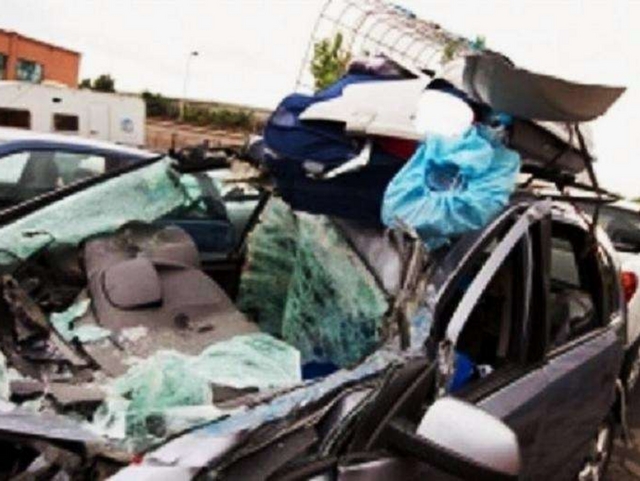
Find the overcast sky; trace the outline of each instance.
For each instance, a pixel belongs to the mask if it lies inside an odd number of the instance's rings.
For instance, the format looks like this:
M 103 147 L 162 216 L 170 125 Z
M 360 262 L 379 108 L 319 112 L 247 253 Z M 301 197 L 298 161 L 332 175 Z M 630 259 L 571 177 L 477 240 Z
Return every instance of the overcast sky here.
M 324 0 L 54 0 L 2 0 L 1 28 L 11 29 L 82 52 L 81 78 L 109 72 L 115 79 L 118 90 L 137 91 L 146 89 L 176 96 L 182 95 L 187 54 L 194 49 L 201 54 L 191 62 L 187 96 L 271 107 L 293 88 L 310 33 Z M 485 36 L 489 47 L 507 54 L 520 66 L 580 81 L 628 86 L 629 90 L 607 116 L 597 122 L 594 128 L 599 161 L 598 172 L 606 186 L 634 196 L 640 196 L 640 45 L 640 1 L 576 0 L 395 0 L 423 17 L 438 22 L 446 28 L 469 37 Z

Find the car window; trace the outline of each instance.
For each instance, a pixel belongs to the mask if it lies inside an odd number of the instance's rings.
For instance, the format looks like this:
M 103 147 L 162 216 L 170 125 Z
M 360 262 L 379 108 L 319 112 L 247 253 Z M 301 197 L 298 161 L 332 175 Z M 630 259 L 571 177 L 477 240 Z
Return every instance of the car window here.
M 463 354 L 477 366 L 484 366 L 486 371 L 492 371 L 520 358 L 514 347 L 518 344 L 515 338 L 518 330 L 516 325 L 523 322 L 524 306 L 523 278 L 524 240 L 521 240 L 511 252 L 497 270 L 483 293 L 478 300 L 467 320 L 458 340 L 456 351 Z
M 617 249 L 623 251 L 640 253 L 640 213 L 612 206 L 601 206 L 599 212 L 599 224 L 606 232 Z M 583 205 L 584 210 L 593 215 L 595 208 L 593 205 Z
M 580 284 L 579 274 L 577 265 L 577 261 L 572 244 L 567 239 L 552 237 L 552 253 L 551 276 L 552 281 L 558 284 L 579 288 Z
M 474 389 L 478 380 L 504 367 L 511 366 L 523 360 L 526 355 L 527 346 L 524 341 L 525 321 L 527 306 L 527 262 L 530 245 L 529 238 L 525 236 L 518 241 L 492 275 L 490 280 L 483 292 L 479 296 L 465 321 L 455 346 L 455 372 L 449 390 L 455 392 L 461 389 Z M 445 293 L 438 308 L 438 319 L 451 319 L 465 297 L 470 294 L 469 288 L 496 249 L 501 248 L 505 233 L 513 226 L 513 222 L 507 222 L 498 229 L 486 240 L 483 248 L 469 259 Z
M 47 192 L 49 192 L 82 180 L 103 174 L 108 170 L 118 167 L 121 163 L 114 159 L 109 159 L 104 156 L 84 153 L 76 153 L 57 151 L 34 150 L 13 153 L 0 158 L 0 208 L 6 208 Z
M 30 154 L 26 152 L 20 152 L 6 157 L 6 161 L 2 160 L 0 164 L 0 183 L 7 184 L 17 184 L 24 169 Z
M 227 169 L 220 169 L 209 172 L 182 175 L 180 180 L 191 201 L 175 209 L 164 216 L 161 222 L 175 224 L 186 230 L 193 238 L 201 252 L 205 253 L 205 257 L 210 254 L 226 254 L 239 247 L 248 228 L 255 219 L 255 214 L 260 207 L 264 193 L 248 183 L 231 179 L 231 172 Z
M 555 221 L 552 228 L 550 272 L 549 313 L 549 340 L 550 348 L 557 348 L 592 331 L 602 325 L 603 290 L 601 269 L 599 264 L 598 249 L 591 240 L 589 233 L 579 228 Z

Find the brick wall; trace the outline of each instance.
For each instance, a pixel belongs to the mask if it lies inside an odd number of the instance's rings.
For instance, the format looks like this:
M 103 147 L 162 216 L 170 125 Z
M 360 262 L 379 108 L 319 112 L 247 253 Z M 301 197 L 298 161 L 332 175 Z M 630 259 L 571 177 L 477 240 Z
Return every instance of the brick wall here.
M 59 82 L 77 88 L 79 71 L 80 54 L 76 52 L 49 44 L 12 32 L 0 29 L 0 54 L 8 56 L 7 61 L 4 80 L 15 80 L 17 59 L 22 59 L 40 63 L 43 67 L 43 80 L 50 80 Z

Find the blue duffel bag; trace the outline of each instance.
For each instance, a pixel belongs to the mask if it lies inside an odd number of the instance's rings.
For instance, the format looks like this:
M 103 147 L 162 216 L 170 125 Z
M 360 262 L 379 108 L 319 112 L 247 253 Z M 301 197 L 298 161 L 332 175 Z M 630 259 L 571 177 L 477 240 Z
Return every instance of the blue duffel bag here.
M 312 104 L 340 96 L 345 86 L 355 83 L 386 80 L 372 75 L 347 75 L 330 87 L 313 95 L 291 94 L 283 100 L 268 121 L 264 132 L 265 148 L 265 163 L 272 174 L 279 192 L 284 200 L 294 209 L 314 213 L 361 220 L 379 224 L 382 199 L 386 186 L 406 160 L 385 152 L 374 139 L 370 146 L 365 147 L 366 139 L 355 139 L 346 135 L 343 123 L 327 121 L 301 121 L 299 115 Z M 327 178 L 326 174 L 361 155 L 369 155 L 368 163 L 360 169 Z

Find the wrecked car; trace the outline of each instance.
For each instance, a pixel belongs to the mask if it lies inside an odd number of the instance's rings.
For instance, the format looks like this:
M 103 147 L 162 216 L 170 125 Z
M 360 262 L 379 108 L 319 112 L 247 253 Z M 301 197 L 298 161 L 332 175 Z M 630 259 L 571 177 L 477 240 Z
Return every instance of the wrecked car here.
M 522 70 L 495 53 L 462 54 L 463 74 L 459 82 L 395 65 L 392 76 L 365 89 L 390 87 L 410 104 L 444 102 L 461 112 L 449 130 L 465 132 L 446 138 L 429 117 L 420 133 L 408 112 L 393 116 L 382 101 L 364 117 L 361 100 L 371 103 L 349 76 L 313 96 L 294 95 L 285 99 L 266 127 L 264 156 L 276 187 L 238 168 L 208 170 L 184 165 L 168 156 L 155 156 L 63 185 L 0 212 L 1 319 L 0 432 L 3 477 L 150 479 L 576 479 L 599 479 L 606 470 L 616 426 L 624 421 L 625 391 L 621 377 L 627 322 L 615 252 L 605 233 L 561 194 L 543 194 L 518 181 L 516 174 L 555 181 L 560 190 L 585 169 L 592 174 L 590 155 L 579 123 L 602 115 L 622 90 L 572 84 Z M 346 99 L 350 108 L 323 105 L 314 119 L 303 119 L 309 105 Z M 492 186 L 485 205 L 469 203 L 485 192 L 482 187 Z M 410 145 L 389 140 L 389 129 Z M 605 201 L 592 177 L 597 203 Z M 548 126 L 541 121 L 561 122 L 561 130 Z M 567 91 L 591 100 L 586 106 Z
M 57 191 L 49 203 L 2 227 L 4 395 L 0 432 L 10 453 L 4 473 L 64 471 L 72 476 L 105 475 L 120 465 L 131 463 L 132 477 L 155 476 L 160 471 L 184 480 L 210 468 L 231 479 L 275 475 L 295 458 L 297 472 L 368 472 L 401 477 L 424 474 L 424 461 L 437 469 L 459 471 L 429 459 L 429 444 L 420 456 L 421 438 L 414 433 L 426 407 L 446 379 L 454 350 L 466 353 L 484 370 L 455 395 L 505 421 L 518 436 L 523 471 L 540 480 L 563 468 L 576 470 L 584 459 L 583 445 L 596 436 L 612 436 L 615 373 L 619 370 L 624 322 L 617 272 L 608 240 L 598 231 L 598 248 L 581 257 L 592 238 L 588 223 L 568 204 L 531 197 L 514 198 L 508 208 L 482 230 L 469 232 L 427 263 L 421 243 L 406 235 L 389 236 L 384 229 L 365 229 L 347 221 L 297 213 L 275 198 L 267 205 L 248 242 L 248 263 L 236 288 L 214 280 L 221 264 L 202 261 L 193 240 L 179 227 L 144 224 L 192 200 L 169 159 L 160 158 L 74 192 Z M 226 291 L 239 290 L 236 307 Z M 586 396 L 590 401 L 588 410 L 580 409 Z M 278 282 L 286 272 L 292 273 L 287 282 Z

